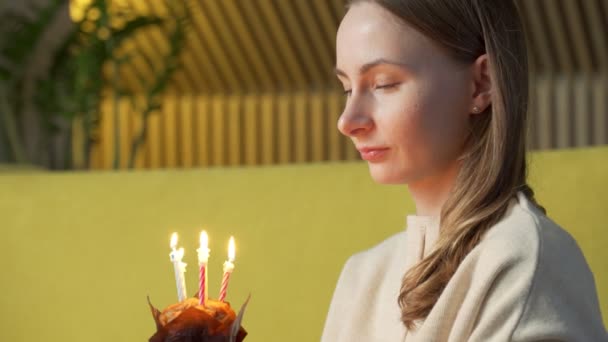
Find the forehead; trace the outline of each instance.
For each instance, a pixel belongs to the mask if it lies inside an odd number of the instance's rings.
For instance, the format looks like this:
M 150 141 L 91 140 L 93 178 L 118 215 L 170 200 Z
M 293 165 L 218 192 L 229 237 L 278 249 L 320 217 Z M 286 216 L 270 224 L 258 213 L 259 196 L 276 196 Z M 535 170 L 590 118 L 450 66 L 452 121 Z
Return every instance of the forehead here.
M 401 61 L 415 67 L 417 63 L 426 62 L 439 51 L 428 38 L 405 23 L 399 18 L 377 4 L 363 2 L 352 6 L 346 14 L 341 23 L 337 35 L 337 66 L 342 69 L 353 68 L 373 60 L 382 58 Z

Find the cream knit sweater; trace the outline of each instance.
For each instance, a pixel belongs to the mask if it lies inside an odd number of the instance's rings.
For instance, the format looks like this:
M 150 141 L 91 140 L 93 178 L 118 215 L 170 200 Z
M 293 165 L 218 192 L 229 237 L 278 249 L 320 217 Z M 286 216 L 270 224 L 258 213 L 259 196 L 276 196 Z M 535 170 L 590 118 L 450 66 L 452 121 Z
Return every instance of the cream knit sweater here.
M 429 253 L 439 234 L 438 224 L 433 218 L 407 216 L 407 230 L 388 239 L 370 250 L 354 255 L 347 261 L 341 274 L 331 303 L 321 342 L 326 342 L 461 341 L 608 341 L 608 335 L 603 325 L 593 276 L 578 246 L 571 236 L 537 209 L 523 194 L 519 193 L 503 219 L 489 230 L 485 237 L 467 256 L 460 265 L 426 319 L 413 331 L 407 331 L 400 320 L 400 309 L 397 303 L 402 277 L 408 268 Z

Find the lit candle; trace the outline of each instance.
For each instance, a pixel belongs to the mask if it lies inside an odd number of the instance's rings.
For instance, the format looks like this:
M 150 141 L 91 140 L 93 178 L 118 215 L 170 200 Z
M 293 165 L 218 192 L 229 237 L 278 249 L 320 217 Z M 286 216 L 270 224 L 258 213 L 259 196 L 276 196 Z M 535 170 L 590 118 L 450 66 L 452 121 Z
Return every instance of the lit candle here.
M 234 270 L 235 248 L 235 244 L 234 239 L 235 238 L 231 237 L 229 243 L 228 260 L 224 263 L 223 268 L 224 273 L 223 276 L 222 281 L 219 298 L 219 301 L 223 302 L 225 299 L 228 285 L 231 274 Z
M 199 270 L 199 305 L 205 305 L 208 298 L 208 274 L 207 267 L 209 255 L 210 251 L 208 247 L 208 236 L 206 231 L 202 231 L 200 235 L 200 244 L 199 249 L 197 249 L 198 254 Z
M 184 254 L 184 249 L 182 248 L 176 249 L 177 243 L 178 238 L 177 233 L 173 233 L 171 238 L 170 245 L 172 251 L 170 254 L 170 259 L 174 266 L 174 270 L 177 289 L 178 297 L 178 301 L 180 302 L 186 299 L 186 287 L 184 273 L 186 270 L 186 265 L 188 264 L 182 262 Z

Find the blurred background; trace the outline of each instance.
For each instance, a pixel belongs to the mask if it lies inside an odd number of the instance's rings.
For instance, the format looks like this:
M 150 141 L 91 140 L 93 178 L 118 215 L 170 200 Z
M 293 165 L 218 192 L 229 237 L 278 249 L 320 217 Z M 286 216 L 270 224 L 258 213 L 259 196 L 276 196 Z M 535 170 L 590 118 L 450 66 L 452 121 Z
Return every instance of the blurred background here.
M 321 162 L 359 159 L 359 155 L 335 127 L 345 99 L 333 73 L 335 34 L 344 9 L 344 0 L 179 0 L 37 0 L 0 2 L 0 163 L 2 168 L 23 169 L 40 168 L 58 170 L 183 168 Z M 608 3 L 604 0 L 519 0 L 528 35 L 532 77 L 529 140 L 531 150 L 558 149 L 608 144 Z

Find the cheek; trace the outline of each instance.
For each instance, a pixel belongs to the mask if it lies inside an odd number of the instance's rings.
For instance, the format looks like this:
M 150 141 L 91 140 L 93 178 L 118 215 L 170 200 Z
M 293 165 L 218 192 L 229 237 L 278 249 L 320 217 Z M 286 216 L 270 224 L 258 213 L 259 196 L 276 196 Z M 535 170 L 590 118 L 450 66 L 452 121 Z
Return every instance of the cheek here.
M 462 102 L 462 95 L 454 93 L 442 93 L 445 89 L 429 83 L 428 85 L 418 84 L 407 89 L 397 98 L 391 99 L 390 104 L 385 103 L 385 111 L 380 114 L 391 120 L 385 120 L 384 131 L 389 142 L 398 148 L 397 168 L 415 178 L 421 175 L 443 167 L 457 158 L 460 153 L 466 130 L 466 115 L 461 114 L 461 105 L 457 101 Z
M 398 146 L 402 153 L 406 153 L 406 156 L 414 157 L 429 144 L 428 140 L 433 128 L 432 125 L 433 119 L 429 117 L 428 113 L 430 112 L 432 103 L 428 101 L 423 92 L 413 86 L 409 89 L 405 89 L 399 96 L 395 96 L 386 107 L 388 110 L 384 114 L 388 119 L 385 123 L 385 131 L 392 143 Z
M 454 84 L 447 81 L 434 83 L 432 92 L 427 92 L 420 103 L 420 111 L 418 128 L 424 135 L 427 142 L 432 149 L 434 154 L 446 158 L 456 158 L 460 152 L 466 135 L 468 123 L 468 115 L 466 109 L 466 94 Z

